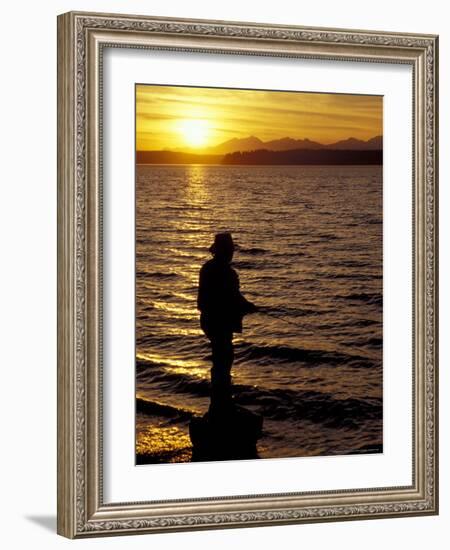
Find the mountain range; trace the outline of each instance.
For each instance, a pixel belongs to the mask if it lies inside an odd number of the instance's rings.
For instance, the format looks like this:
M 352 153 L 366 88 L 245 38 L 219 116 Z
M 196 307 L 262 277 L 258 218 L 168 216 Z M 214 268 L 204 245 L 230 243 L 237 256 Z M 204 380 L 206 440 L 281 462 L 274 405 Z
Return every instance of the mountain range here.
M 255 136 L 251 136 L 244 138 L 233 138 L 213 147 L 199 149 L 189 148 L 177 149 L 177 152 L 181 152 L 208 155 L 224 155 L 237 152 L 244 152 L 260 150 L 278 151 L 299 150 L 297 149 L 308 150 L 321 149 L 363 151 L 364 150 L 382 150 L 382 144 L 383 140 L 382 136 L 376 136 L 366 141 L 357 139 L 352 137 L 329 144 L 324 145 L 318 142 L 307 139 L 295 139 L 288 137 L 267 141 L 263 141 L 259 138 Z
M 366 141 L 351 137 L 331 144 L 323 144 L 307 139 L 295 139 L 288 137 L 264 142 L 253 135 L 242 139 L 234 138 L 216 146 L 202 149 L 187 148 L 175 150 L 136 151 L 136 164 L 267 164 L 345 164 L 382 164 L 382 136 L 376 136 Z

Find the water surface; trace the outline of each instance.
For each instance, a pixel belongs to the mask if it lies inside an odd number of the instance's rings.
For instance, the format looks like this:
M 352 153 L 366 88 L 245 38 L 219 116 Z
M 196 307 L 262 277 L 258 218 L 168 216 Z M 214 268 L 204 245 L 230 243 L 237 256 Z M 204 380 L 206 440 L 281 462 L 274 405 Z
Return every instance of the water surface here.
M 344 454 L 380 451 L 382 442 L 382 166 L 263 166 L 137 165 L 136 194 L 136 338 L 137 450 L 139 462 L 189 461 L 190 455 L 188 428 L 190 414 L 205 412 L 208 405 L 210 353 L 207 339 L 200 330 L 196 299 L 199 269 L 210 257 L 208 249 L 216 232 L 231 231 L 239 246 L 232 263 L 240 276 L 242 294 L 252 301 L 268 308 L 269 315 L 258 313 L 244 318 L 244 333 L 235 336 L 235 362 L 232 372 L 237 402 L 264 415 L 264 435 L 258 447 L 261 458 Z

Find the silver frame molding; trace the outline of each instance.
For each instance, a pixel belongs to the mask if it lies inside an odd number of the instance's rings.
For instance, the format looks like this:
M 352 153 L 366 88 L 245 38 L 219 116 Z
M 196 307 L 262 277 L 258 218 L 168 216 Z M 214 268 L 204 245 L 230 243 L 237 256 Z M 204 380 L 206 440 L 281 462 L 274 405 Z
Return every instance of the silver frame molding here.
M 438 514 L 438 309 L 438 256 L 437 120 L 438 110 L 438 36 L 261 24 L 71 12 L 58 16 L 58 513 L 57 532 L 69 538 L 95 536 L 222 528 Z M 413 358 L 413 482 L 411 486 L 304 493 L 269 494 L 170 501 L 151 501 L 107 504 L 103 502 L 102 451 L 102 93 L 102 52 L 104 47 L 123 47 L 237 54 L 409 64 L 413 69 L 413 144 L 413 263 L 414 267 Z

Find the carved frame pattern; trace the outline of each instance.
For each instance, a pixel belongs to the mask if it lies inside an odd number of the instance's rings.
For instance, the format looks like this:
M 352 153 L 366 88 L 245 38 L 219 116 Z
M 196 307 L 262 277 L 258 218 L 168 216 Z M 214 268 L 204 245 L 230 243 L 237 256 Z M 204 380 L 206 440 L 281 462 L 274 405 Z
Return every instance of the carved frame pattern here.
M 58 193 L 58 314 L 58 533 L 70 537 L 207 528 L 217 528 L 414 515 L 435 514 L 438 509 L 437 465 L 437 66 L 437 36 L 279 26 L 226 22 L 185 20 L 71 12 L 58 17 L 59 116 Z M 94 145 L 89 132 L 97 132 L 101 142 L 101 131 L 95 127 L 102 118 L 90 119 L 93 88 L 88 76 L 93 69 L 101 77 L 101 52 L 104 45 L 115 47 L 137 47 L 188 51 L 355 60 L 373 62 L 408 63 L 413 64 L 415 100 L 415 152 L 414 187 L 416 195 L 415 243 L 417 322 L 415 342 L 420 349 L 416 359 L 417 386 L 415 396 L 416 414 L 414 486 L 405 488 L 363 489 L 356 491 L 330 491 L 312 494 L 258 495 L 244 497 L 104 505 L 102 499 L 101 458 L 101 306 L 91 304 L 93 299 L 101 301 L 101 221 L 96 216 L 101 205 L 101 151 L 93 156 L 90 150 Z M 149 45 L 144 41 L 153 35 L 163 38 L 162 42 Z M 180 36 L 187 40 L 184 46 L 170 39 Z M 91 364 L 93 356 L 100 361 L 95 370 Z

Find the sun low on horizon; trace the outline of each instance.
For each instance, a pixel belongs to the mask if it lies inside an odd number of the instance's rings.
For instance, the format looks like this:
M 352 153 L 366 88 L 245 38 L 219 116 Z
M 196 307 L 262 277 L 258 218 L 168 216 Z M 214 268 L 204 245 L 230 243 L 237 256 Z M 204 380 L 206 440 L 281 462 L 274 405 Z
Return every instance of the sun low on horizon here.
M 256 137 L 264 142 L 283 138 L 306 139 L 324 144 L 328 144 L 351 138 L 366 140 L 382 135 L 382 97 L 365 95 L 236 89 L 190 87 L 186 86 L 167 86 L 142 84 L 136 86 L 136 147 L 138 151 L 164 150 L 183 151 L 205 151 L 229 140 Z
M 211 124 L 207 119 L 190 118 L 181 119 L 177 124 L 177 129 L 187 146 L 194 147 L 200 147 L 208 145 L 208 139 L 210 134 Z

